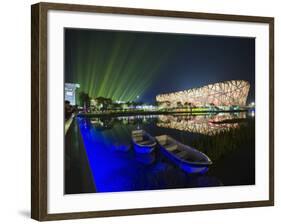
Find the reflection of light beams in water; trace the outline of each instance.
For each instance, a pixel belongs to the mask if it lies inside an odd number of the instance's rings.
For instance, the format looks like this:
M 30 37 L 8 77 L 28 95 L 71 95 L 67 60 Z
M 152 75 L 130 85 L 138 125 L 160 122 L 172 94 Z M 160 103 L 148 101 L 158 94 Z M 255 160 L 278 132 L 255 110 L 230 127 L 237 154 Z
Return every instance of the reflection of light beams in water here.
M 137 161 L 141 163 L 146 165 L 150 165 L 154 163 L 152 162 L 155 162 L 156 157 L 155 153 L 145 154 L 135 153 L 135 157 Z
M 114 119 L 111 119 L 107 122 L 111 124 L 110 128 L 108 129 L 104 129 L 100 127 L 99 128 L 99 124 L 95 123 L 93 125 L 96 129 L 97 130 L 101 130 L 104 132 L 104 136 L 108 139 L 109 139 L 112 144 L 113 144 L 113 148 L 117 150 L 118 151 L 125 151 L 129 150 L 130 146 L 130 141 L 128 141 L 129 135 L 130 137 L 130 133 L 129 131 L 125 126 L 119 125 L 115 128 L 113 128 L 113 127 L 116 122 Z M 100 124 L 104 124 L 103 119 L 99 119 Z
M 130 167 L 130 163 L 122 162 L 118 157 L 110 156 L 112 152 L 109 146 L 111 146 L 110 142 L 108 138 L 104 136 L 104 132 L 98 132 L 92 128 L 86 121 L 86 119 L 84 123 L 82 119 L 78 120 L 80 125 L 80 131 L 83 139 L 84 145 L 86 151 L 92 174 L 93 178 L 95 181 L 95 185 L 98 192 L 122 191 L 127 190 L 133 190 L 131 179 L 132 181 L 135 173 L 133 169 L 127 169 Z
M 221 186 L 220 182 L 206 176 L 199 175 L 191 176 L 182 171 L 178 166 L 170 161 L 160 153 L 156 152 L 148 155 L 140 155 L 133 152 L 132 147 L 127 148 L 126 142 L 130 142 L 130 136 L 132 128 L 135 128 L 136 123 L 124 125 L 122 121 L 116 117 L 109 119 L 107 118 L 95 118 L 90 120 L 81 118 L 77 118 L 89 163 L 91 172 L 96 186 L 97 192 L 109 192 L 120 191 L 164 189 L 175 188 L 192 187 Z M 104 124 L 109 123 L 113 124 L 111 129 L 105 129 L 101 130 L 96 128 L 99 122 Z M 155 120 L 151 120 L 153 125 L 155 125 Z M 200 136 L 206 138 L 212 138 L 214 137 Z
M 144 190 L 162 189 L 190 187 L 196 187 L 196 184 L 201 184 L 202 181 L 198 182 L 195 178 L 199 178 L 197 176 L 193 177 L 189 176 L 172 164 L 166 161 L 160 157 L 153 154 L 141 158 L 140 155 L 136 155 L 131 151 L 121 153 L 112 151 L 112 141 L 105 135 L 108 130 L 102 131 L 97 131 L 86 119 L 82 119 L 78 119 L 78 123 L 83 141 L 93 179 L 97 192 L 116 192 L 121 191 Z
M 156 125 L 159 127 L 166 128 L 176 129 L 182 131 L 192 132 L 212 136 L 223 132 L 240 127 L 238 122 L 228 123 L 222 123 L 224 122 L 228 122 L 234 119 L 242 119 L 246 118 L 246 113 L 238 113 L 236 114 L 220 114 L 212 116 L 201 116 L 199 115 L 195 116 L 191 116 L 187 118 L 182 116 L 164 115 L 159 115 L 159 119 Z
M 256 111 L 252 110 L 250 111 L 249 111 L 248 115 L 251 117 L 255 117 L 255 112 Z

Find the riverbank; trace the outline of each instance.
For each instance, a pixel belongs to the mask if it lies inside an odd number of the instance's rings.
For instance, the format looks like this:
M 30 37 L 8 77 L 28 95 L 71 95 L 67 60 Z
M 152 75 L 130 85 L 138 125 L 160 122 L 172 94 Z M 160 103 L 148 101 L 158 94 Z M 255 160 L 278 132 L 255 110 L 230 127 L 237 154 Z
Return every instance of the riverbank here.
M 208 110 L 200 111 L 199 110 L 195 111 L 132 111 L 112 112 L 108 112 L 90 113 L 82 113 L 76 116 L 85 117 L 95 117 L 120 116 L 128 116 L 147 115 L 159 115 L 178 114 L 187 114 L 194 115 L 207 114 L 214 113 L 212 114 L 223 113 L 232 113 L 247 112 L 248 110 L 244 109 L 246 110 L 222 110 L 212 111 Z
M 96 192 L 96 189 L 94 179 L 90 169 L 89 163 L 84 146 L 83 140 L 78 126 L 75 118 L 74 118 L 70 125 L 66 134 L 65 135 L 64 167 L 64 179 L 65 183 L 64 188 L 64 194 L 89 193 Z

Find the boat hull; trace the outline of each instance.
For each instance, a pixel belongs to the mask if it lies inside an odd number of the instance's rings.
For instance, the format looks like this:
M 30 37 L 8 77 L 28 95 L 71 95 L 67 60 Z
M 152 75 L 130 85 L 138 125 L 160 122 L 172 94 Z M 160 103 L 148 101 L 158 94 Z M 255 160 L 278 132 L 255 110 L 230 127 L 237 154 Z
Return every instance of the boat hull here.
M 175 164 L 185 172 L 192 174 L 203 174 L 207 172 L 209 168 L 208 166 L 204 165 L 194 165 L 185 161 L 179 159 L 167 151 L 164 147 L 160 146 L 160 150 L 169 160 Z
M 134 144 L 134 148 L 137 153 L 144 154 L 148 154 L 153 152 L 155 148 L 155 146 L 142 146 L 135 143 Z
M 134 130 L 136 131 L 132 131 L 132 140 L 134 147 L 135 152 L 142 154 L 148 154 L 153 152 L 156 147 L 157 144 L 155 139 L 149 134 L 143 130 Z

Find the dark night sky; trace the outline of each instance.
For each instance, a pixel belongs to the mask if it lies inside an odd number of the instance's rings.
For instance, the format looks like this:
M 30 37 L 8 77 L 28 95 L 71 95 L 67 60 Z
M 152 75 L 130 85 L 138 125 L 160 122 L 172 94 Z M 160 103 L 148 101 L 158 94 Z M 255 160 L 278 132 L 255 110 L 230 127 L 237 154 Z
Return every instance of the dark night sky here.
M 207 84 L 234 79 L 241 79 L 249 81 L 251 86 L 249 95 L 248 102 L 254 101 L 255 97 L 255 38 L 247 38 L 210 36 L 179 34 L 172 34 L 114 31 L 90 30 L 74 29 L 65 29 L 65 81 L 79 83 L 82 91 L 88 92 L 93 97 L 103 96 L 112 98 L 115 100 L 136 100 L 139 95 L 139 101 L 148 102 L 154 102 L 156 94 L 183 90 L 196 87 L 200 87 Z

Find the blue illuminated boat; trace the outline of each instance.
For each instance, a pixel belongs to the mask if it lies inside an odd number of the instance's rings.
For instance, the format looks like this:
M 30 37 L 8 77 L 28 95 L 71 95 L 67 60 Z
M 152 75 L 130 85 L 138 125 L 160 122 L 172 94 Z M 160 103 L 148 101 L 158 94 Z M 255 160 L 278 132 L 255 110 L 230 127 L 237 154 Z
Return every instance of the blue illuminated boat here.
M 160 135 L 162 136 L 157 136 L 156 139 L 160 147 L 161 152 L 169 159 L 177 165 L 183 170 L 188 173 L 204 173 L 208 171 L 208 168 L 212 163 L 208 156 L 201 152 L 187 145 L 185 145 L 179 142 L 171 137 L 167 135 Z
M 132 131 L 132 141 L 134 145 L 134 148 L 137 153 L 142 153 L 146 154 L 147 153 L 151 153 L 155 148 L 157 144 L 155 138 L 150 135 L 150 134 L 143 130 L 136 130 Z

